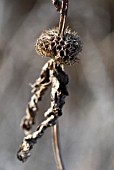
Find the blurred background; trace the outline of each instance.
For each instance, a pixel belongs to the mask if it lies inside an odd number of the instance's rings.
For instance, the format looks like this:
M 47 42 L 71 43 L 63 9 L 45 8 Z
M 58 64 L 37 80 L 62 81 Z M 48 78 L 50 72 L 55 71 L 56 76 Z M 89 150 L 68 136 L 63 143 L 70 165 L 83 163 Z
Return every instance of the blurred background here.
M 69 76 L 69 86 L 68 84 L 69 95 L 66 99 L 66 103 L 63 110 L 64 114 L 60 119 L 60 135 L 62 152 L 66 170 L 114 170 L 114 0 L 69 0 L 69 7 L 67 23 L 71 28 L 79 33 L 83 42 L 83 52 L 79 55 L 80 63 L 75 63 L 72 67 L 68 66 L 65 66 L 65 70 Z M 46 62 L 48 58 L 43 58 L 37 55 L 34 49 L 34 45 L 37 38 L 42 32 L 43 30 L 58 26 L 59 19 L 59 15 L 56 11 L 50 0 L 0 0 L 0 170 L 56 170 L 56 167 L 51 142 L 51 129 L 48 129 L 45 134 L 37 143 L 34 147 L 31 157 L 24 163 L 17 160 L 16 156 L 19 145 L 24 137 L 24 133 L 20 128 L 20 123 L 23 116 L 24 116 L 26 107 L 31 95 L 30 90 L 29 83 L 34 83 L 35 79 L 39 76 L 42 67 Z M 43 119 L 43 113 L 49 108 L 50 102 L 50 92 L 48 91 L 39 104 L 40 109 L 39 114 L 37 117 L 37 126 Z

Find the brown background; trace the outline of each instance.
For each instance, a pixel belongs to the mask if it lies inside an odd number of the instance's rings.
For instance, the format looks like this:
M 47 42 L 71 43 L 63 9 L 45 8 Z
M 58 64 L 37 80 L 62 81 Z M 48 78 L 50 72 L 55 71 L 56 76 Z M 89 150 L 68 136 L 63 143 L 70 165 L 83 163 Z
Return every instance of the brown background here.
M 64 161 L 66 166 L 66 170 L 114 170 L 114 0 L 69 0 L 69 8 L 67 24 L 74 30 L 78 31 L 84 44 L 83 51 L 80 55 L 80 64 L 77 63 L 71 67 L 67 65 L 65 68 L 70 80 L 68 87 L 69 91 L 69 96 L 64 107 L 64 113 L 60 120 L 60 124 L 61 142 Z M 47 60 L 37 55 L 34 49 L 34 44 L 37 38 L 41 33 L 44 30 L 58 25 L 59 15 L 55 10 L 50 0 L 0 0 L 0 170 L 52 170 L 56 169 L 51 144 L 51 131 L 49 128 L 43 137 L 38 142 L 32 151 L 32 155 L 27 162 L 23 164 L 17 160 L 16 153 L 24 135 L 22 130 L 20 130 L 20 122 L 25 112 L 26 105 L 30 98 L 30 90 L 29 83 L 33 83 L 40 73 L 42 67 Z M 48 91 L 40 104 L 39 103 L 40 109 L 37 119 L 38 124 L 43 120 L 43 114 L 49 106 L 50 98 Z

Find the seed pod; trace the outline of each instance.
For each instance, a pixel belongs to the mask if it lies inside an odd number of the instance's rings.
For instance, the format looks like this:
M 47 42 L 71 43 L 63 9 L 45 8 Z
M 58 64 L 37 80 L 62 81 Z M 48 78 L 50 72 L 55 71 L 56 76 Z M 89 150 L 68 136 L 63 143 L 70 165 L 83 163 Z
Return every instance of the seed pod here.
M 59 27 L 47 30 L 41 34 L 41 35 L 37 40 L 36 44 L 35 45 L 35 49 L 36 51 L 39 55 L 48 57 L 52 58 L 56 61 L 62 64 L 66 64 L 70 65 L 74 63 L 78 60 L 80 60 L 77 58 L 77 54 L 82 51 L 82 43 L 79 36 L 76 32 L 71 32 L 71 28 L 70 30 L 68 27 L 66 28 L 63 36 L 58 36 L 58 32 L 59 32 L 58 28 Z

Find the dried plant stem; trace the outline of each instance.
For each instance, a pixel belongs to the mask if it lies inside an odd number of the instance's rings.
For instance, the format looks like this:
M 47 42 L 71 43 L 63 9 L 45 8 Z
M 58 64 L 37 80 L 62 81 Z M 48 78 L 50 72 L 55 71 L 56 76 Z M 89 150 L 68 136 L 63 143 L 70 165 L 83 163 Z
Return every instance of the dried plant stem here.
M 56 163 L 57 167 L 58 170 L 65 170 L 63 161 L 61 153 L 60 145 L 59 136 L 59 127 L 58 120 L 55 125 L 52 128 L 52 132 L 53 138 L 52 136 L 53 147 L 55 158 Z M 61 34 L 61 36 L 64 35 L 65 24 L 67 15 L 68 7 L 68 0 L 62 0 L 62 1 L 61 5 L 60 3 L 56 3 L 59 5 L 57 6 L 55 2 L 56 8 L 60 11 L 60 14 L 59 29 L 58 35 L 60 36 Z M 56 2 L 58 1 L 54 1 Z
M 65 26 L 66 20 L 68 9 L 68 0 L 60 0 L 62 1 L 58 0 L 52 0 L 53 5 L 55 6 L 56 10 L 60 12 L 59 28 L 59 35 L 58 33 L 59 36 L 62 35 L 60 36 L 64 35 Z
M 59 121 L 55 122 L 57 123 L 52 127 L 52 140 L 54 153 L 56 164 L 58 170 L 65 170 L 65 169 L 62 157 L 60 144 L 59 137 Z
M 32 89 L 32 96 L 29 102 L 26 110 L 26 114 L 22 120 L 21 127 L 24 129 L 26 136 L 24 137 L 22 142 L 17 153 L 18 160 L 25 162 L 30 155 L 30 152 L 37 140 L 41 138 L 47 128 L 52 127 L 52 137 L 53 147 L 57 168 L 59 170 L 65 170 L 65 169 L 62 157 L 61 152 L 59 137 L 59 128 L 58 119 L 62 114 L 62 109 L 65 102 L 65 97 L 68 96 L 67 85 L 69 80 L 67 75 L 64 70 L 63 64 L 67 64 L 71 65 L 78 60 L 77 55 L 82 49 L 82 44 L 79 36 L 75 32 L 71 32 L 70 28 L 65 28 L 66 21 L 68 9 L 68 0 L 51 0 L 56 9 L 60 14 L 59 27 L 45 31 L 41 35 L 36 42 L 35 49 L 37 53 L 43 56 L 49 57 L 51 58 L 44 66 L 39 77 L 33 85 L 31 85 Z M 45 119 L 37 126 L 36 130 L 32 133 L 30 131 L 32 127 L 35 123 L 35 118 L 37 113 L 39 109 L 38 107 L 38 103 L 41 99 L 47 89 L 51 84 L 51 106 L 44 114 Z
M 60 12 L 60 16 L 59 27 L 59 35 L 62 35 L 60 36 L 64 35 L 65 26 L 66 20 L 68 9 L 68 0 L 62 0 L 61 8 Z

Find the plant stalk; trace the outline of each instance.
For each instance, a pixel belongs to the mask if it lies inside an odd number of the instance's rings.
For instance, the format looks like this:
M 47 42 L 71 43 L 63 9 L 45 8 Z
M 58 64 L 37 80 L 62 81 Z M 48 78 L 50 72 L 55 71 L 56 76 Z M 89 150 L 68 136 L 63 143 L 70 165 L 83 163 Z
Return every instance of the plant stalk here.
M 62 157 L 60 144 L 59 137 L 60 137 L 59 132 L 59 123 L 57 119 L 57 123 L 52 127 L 52 141 L 54 153 L 56 163 L 57 169 L 58 170 L 65 170 L 65 169 Z

